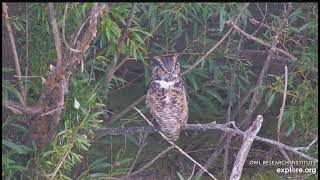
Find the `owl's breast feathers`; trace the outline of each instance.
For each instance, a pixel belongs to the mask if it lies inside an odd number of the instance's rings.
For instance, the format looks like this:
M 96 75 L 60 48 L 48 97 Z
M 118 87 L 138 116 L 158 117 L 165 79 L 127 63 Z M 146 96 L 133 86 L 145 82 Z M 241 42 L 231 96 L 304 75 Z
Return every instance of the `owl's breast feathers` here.
M 160 126 L 161 130 L 172 140 L 177 140 L 179 136 L 182 125 L 183 127 L 186 123 L 188 118 L 188 105 L 186 95 L 186 90 L 184 86 L 183 82 L 179 77 L 179 80 L 173 82 L 159 81 L 155 80 L 150 82 L 150 85 L 147 93 L 146 100 L 147 107 L 150 108 L 150 112 L 157 121 Z

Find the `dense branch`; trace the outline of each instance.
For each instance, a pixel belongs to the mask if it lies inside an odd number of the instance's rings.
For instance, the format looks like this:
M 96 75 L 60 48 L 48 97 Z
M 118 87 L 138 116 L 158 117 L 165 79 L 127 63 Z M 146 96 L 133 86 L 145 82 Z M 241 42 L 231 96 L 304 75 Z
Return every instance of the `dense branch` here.
M 248 126 L 248 125 L 250 122 L 252 116 L 258 105 L 260 104 L 262 96 L 262 92 L 261 87 L 264 80 L 266 74 L 269 68 L 271 61 L 272 58 L 276 51 L 276 45 L 278 44 L 278 40 L 288 20 L 288 18 L 292 9 L 293 8 L 291 3 L 288 3 L 288 9 L 285 13 L 285 16 L 275 36 L 273 37 L 272 44 L 271 48 L 269 49 L 267 57 L 262 69 L 259 75 L 259 77 L 256 84 L 257 89 L 253 92 L 253 96 L 251 100 L 251 102 L 249 106 L 248 112 L 241 125 Z

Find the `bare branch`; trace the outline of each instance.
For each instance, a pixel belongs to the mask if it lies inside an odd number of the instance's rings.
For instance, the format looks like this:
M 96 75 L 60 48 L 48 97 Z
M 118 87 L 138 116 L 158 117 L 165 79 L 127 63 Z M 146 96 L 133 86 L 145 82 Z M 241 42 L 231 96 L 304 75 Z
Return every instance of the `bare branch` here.
M 287 92 L 288 76 L 288 69 L 286 65 L 285 67 L 285 82 L 284 87 L 283 98 L 282 105 L 280 111 L 278 123 L 277 130 L 278 141 L 280 142 L 280 135 L 282 120 L 284 110 L 285 106 Z
M 64 45 L 72 52 L 76 53 L 80 53 L 81 51 L 77 49 L 73 49 L 68 43 L 65 37 L 65 25 L 67 13 L 68 5 L 68 3 L 66 3 L 64 11 L 63 21 L 62 34 Z M 84 27 L 84 24 L 88 21 L 86 20 L 83 25 Z M 81 27 L 80 30 L 82 29 Z
M 140 145 L 138 151 L 132 164 L 128 171 L 126 176 L 130 176 L 138 159 L 138 158 L 146 144 L 148 143 L 146 142 L 147 136 L 145 136 L 141 135 L 143 136 L 141 140 L 139 137 L 140 143 Z
M 136 106 L 140 103 L 145 99 L 146 95 L 144 95 L 142 96 L 130 105 L 125 109 L 112 118 L 108 124 L 109 124 L 119 119 L 128 113 L 132 108 Z
M 51 23 L 53 34 L 55 46 L 57 57 L 57 65 L 60 65 L 62 61 L 62 48 L 60 39 L 59 34 L 57 22 L 56 18 L 56 14 L 55 12 L 53 3 L 49 3 L 48 6 L 51 19 Z
M 255 138 L 261 127 L 263 121 L 263 117 L 260 115 L 258 115 L 256 119 L 253 123 L 251 127 L 244 133 L 243 142 L 236 158 L 232 172 L 230 176 L 230 180 L 236 180 L 240 179 L 245 161 L 250 150 L 252 144 Z
M 126 23 L 126 26 L 118 41 L 118 51 L 121 52 L 123 48 L 123 46 L 129 32 L 129 30 L 133 21 L 134 15 L 135 15 L 135 11 L 137 6 L 137 3 L 133 2 L 135 3 L 132 3 L 132 6 L 130 14 Z
M 247 38 L 255 41 L 267 47 L 271 48 L 272 46 L 271 44 L 267 43 L 262 40 L 255 37 L 247 33 L 242 30 L 236 25 L 235 24 L 235 23 L 230 20 L 226 22 L 226 24 L 231 26 L 236 30 L 247 37 Z M 274 47 L 274 51 L 279 52 L 285 55 L 291 59 L 294 60 L 298 59 L 296 57 L 285 51 L 276 47 Z

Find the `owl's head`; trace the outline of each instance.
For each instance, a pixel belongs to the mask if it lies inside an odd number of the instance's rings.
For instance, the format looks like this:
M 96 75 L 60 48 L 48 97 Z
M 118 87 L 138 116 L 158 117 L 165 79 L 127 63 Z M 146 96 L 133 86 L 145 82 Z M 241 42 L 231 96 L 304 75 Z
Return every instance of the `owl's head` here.
M 177 59 L 178 59 L 178 55 L 174 55 L 176 56 L 154 56 L 153 59 L 155 62 L 153 66 L 152 72 L 152 76 L 154 80 L 162 80 L 167 82 L 174 81 L 180 76 L 180 65 Z

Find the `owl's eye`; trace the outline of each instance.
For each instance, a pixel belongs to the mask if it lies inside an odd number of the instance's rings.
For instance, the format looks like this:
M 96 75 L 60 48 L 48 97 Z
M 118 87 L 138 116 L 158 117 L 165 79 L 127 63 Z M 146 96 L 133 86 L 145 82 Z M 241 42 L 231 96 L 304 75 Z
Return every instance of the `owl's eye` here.
M 158 68 L 156 72 L 159 76 L 161 76 L 165 75 L 165 73 L 162 68 Z

